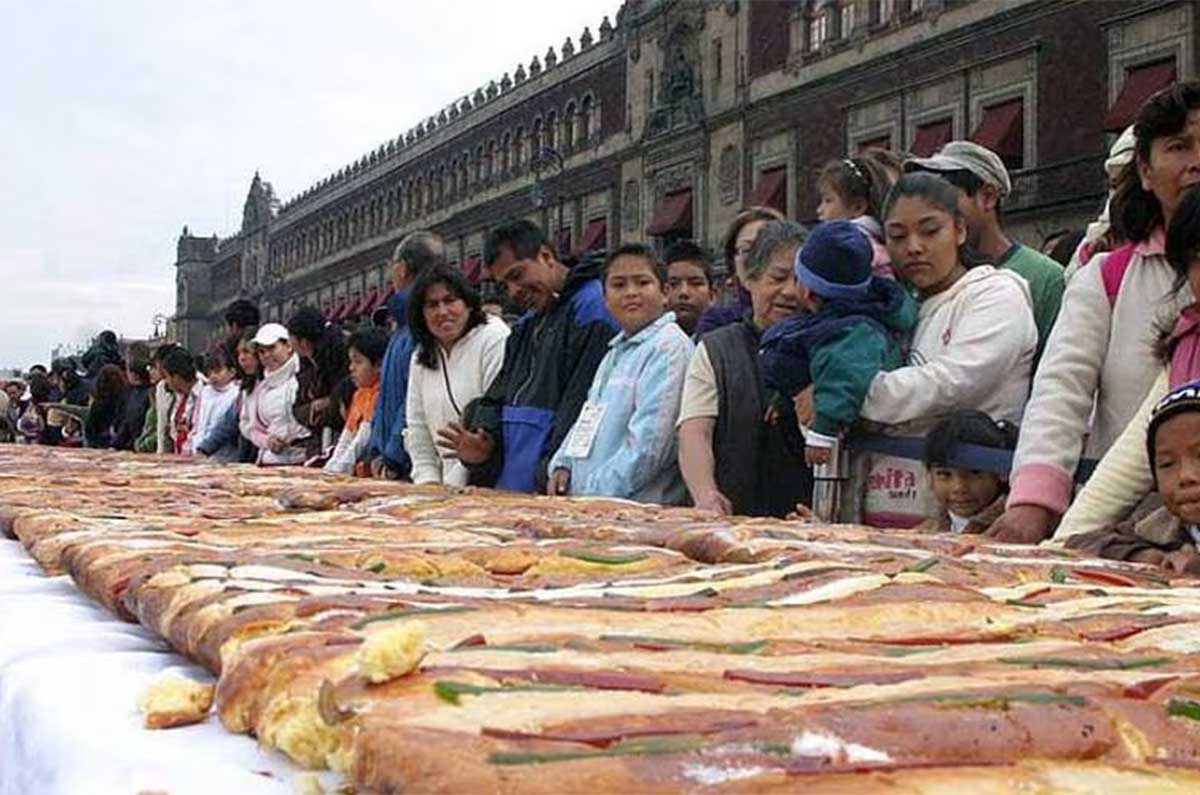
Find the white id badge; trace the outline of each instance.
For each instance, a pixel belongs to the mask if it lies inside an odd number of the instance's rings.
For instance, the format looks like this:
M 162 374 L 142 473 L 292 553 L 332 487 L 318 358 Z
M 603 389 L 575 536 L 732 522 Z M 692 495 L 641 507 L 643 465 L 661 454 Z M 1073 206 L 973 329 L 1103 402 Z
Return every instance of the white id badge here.
M 607 406 L 588 401 L 583 406 L 568 438 L 565 448 L 565 456 L 572 458 L 588 458 L 594 443 Z

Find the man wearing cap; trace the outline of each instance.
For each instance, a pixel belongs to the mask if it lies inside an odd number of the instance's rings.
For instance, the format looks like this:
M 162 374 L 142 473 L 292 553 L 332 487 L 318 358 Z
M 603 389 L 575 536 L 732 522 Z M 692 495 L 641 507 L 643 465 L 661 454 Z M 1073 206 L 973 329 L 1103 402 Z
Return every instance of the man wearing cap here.
M 392 257 L 392 278 L 395 292 L 386 302 L 395 326 L 380 368 L 380 390 L 373 418 L 369 449 L 372 477 L 392 479 L 407 478 L 411 470 L 411 461 L 404 447 L 403 437 L 406 426 L 406 406 L 408 378 L 413 345 L 408 325 L 408 300 L 412 285 L 423 271 L 445 262 L 445 245 L 439 236 L 427 230 L 418 230 L 404 237 L 397 246 Z
M 997 154 L 971 141 L 951 141 L 932 157 L 911 159 L 905 163 L 906 172 L 917 170 L 937 173 L 960 190 L 959 207 L 968 226 L 968 243 L 974 251 L 999 268 L 1011 270 L 1025 279 L 1030 289 L 1038 338 L 1035 364 L 1039 360 L 1059 312 L 1065 287 L 1063 268 L 1043 254 L 1010 238 L 1004 231 L 1001 221 L 1001 203 L 1011 192 L 1012 185 L 1006 168 Z

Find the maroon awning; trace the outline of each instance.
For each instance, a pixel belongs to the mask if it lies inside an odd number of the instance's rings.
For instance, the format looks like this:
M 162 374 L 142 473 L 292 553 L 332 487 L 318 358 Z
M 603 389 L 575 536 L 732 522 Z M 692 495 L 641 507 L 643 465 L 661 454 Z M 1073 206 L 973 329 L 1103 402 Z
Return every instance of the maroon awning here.
M 946 119 L 939 121 L 925 124 L 918 127 L 910 150 L 916 157 L 930 157 L 953 138 L 953 128 L 951 119 Z
M 362 314 L 369 298 L 369 294 L 365 294 L 352 299 L 345 315 L 345 318 L 356 317 Z
M 369 301 L 363 307 L 363 313 L 368 315 L 372 313 L 382 305 L 386 299 L 386 291 L 384 287 L 380 287 L 373 290 L 369 293 Z
M 1127 71 L 1121 91 L 1105 118 L 1104 127 L 1106 131 L 1119 133 L 1132 123 L 1145 101 L 1159 91 L 1175 82 L 1176 78 L 1176 71 L 1174 59 L 1131 69 Z
M 993 151 L 1002 158 L 1021 158 L 1024 152 L 1023 123 L 1023 102 L 1020 98 L 986 108 L 979 124 L 971 136 L 972 141 Z
M 463 271 L 469 282 L 473 285 L 477 285 L 483 280 L 484 270 L 482 260 L 480 256 L 470 256 L 463 264 Z
M 653 236 L 662 236 L 675 233 L 690 237 L 692 228 L 692 189 L 686 189 L 666 196 L 656 209 L 654 217 L 646 229 L 646 233 Z
M 607 226 L 606 219 L 601 218 L 590 221 L 585 229 L 579 244 L 574 253 L 578 255 L 586 252 L 607 248 Z
M 336 322 L 340 321 L 346 317 L 349 309 L 351 308 L 352 300 L 347 300 L 340 303 L 329 318 L 330 322 Z
M 376 296 L 380 289 L 377 288 L 369 290 L 363 295 L 355 309 L 355 314 L 360 315 L 368 315 L 377 306 L 376 301 Z
M 787 172 L 786 167 L 778 167 L 761 173 L 756 187 L 748 205 L 758 207 L 770 207 L 786 215 L 787 207 Z
M 328 321 L 332 320 L 333 315 L 337 308 L 336 304 L 330 303 L 325 305 L 323 312 L 324 317 Z

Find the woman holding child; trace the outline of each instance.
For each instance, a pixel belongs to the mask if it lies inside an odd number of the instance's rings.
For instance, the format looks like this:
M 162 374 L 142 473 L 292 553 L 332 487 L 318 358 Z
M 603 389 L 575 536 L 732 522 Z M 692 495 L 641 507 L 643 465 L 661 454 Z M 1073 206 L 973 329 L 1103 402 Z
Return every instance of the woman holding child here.
M 918 173 L 903 176 L 893 189 L 884 208 L 885 233 L 894 268 L 918 291 L 919 313 L 906 365 L 874 376 L 860 416 L 902 435 L 924 434 L 941 417 L 963 409 L 978 410 L 995 419 L 1019 423 L 1028 391 L 1037 339 L 1029 289 L 1022 279 L 1007 271 L 972 263 L 963 253 L 966 228 L 958 207 L 958 190 L 935 175 Z M 848 494 L 863 494 L 861 502 L 851 501 L 842 518 L 884 527 L 913 527 L 939 511 L 920 463 L 880 454 L 862 453 L 852 462 L 852 477 L 859 480 L 860 488 L 850 487 Z

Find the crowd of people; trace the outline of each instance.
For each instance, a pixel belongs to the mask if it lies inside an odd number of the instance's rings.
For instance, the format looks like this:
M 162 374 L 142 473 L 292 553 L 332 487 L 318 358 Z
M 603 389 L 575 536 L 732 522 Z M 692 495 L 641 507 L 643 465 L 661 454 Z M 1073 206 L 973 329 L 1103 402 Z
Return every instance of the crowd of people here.
M 5 386 L 3 433 L 29 443 L 113 448 L 264 465 L 320 466 L 330 473 L 564 495 L 603 496 L 753 516 L 810 517 L 815 483 L 844 480 L 838 519 L 876 526 L 988 535 L 1003 542 L 1036 543 L 1050 538 L 1097 553 L 1200 574 L 1200 109 L 1200 82 L 1171 86 L 1148 100 L 1105 164 L 1111 193 L 1095 224 L 1054 232 L 1035 250 L 1006 231 L 1003 211 L 1013 180 L 998 154 L 970 141 L 952 141 L 925 159 L 875 149 L 823 165 L 818 178 L 818 223 L 808 228 L 766 207 L 748 207 L 736 216 L 721 245 L 729 283 L 716 284 L 712 256 L 694 241 L 677 240 L 663 251 L 640 243 L 624 243 L 600 258 L 565 258 L 539 226 L 522 219 L 491 230 L 483 254 L 489 275 L 520 313 L 503 317 L 446 258 L 443 241 L 431 231 L 412 232 L 395 248 L 387 322 L 343 330 L 314 307 L 299 307 L 284 324 L 262 323 L 255 305 L 239 300 L 226 311 L 224 337 L 201 356 L 171 343 L 121 352 L 107 331 L 80 362 L 55 362 Z M 1101 462 L 1082 489 L 1075 474 L 1085 456 Z M 897 444 L 856 445 L 863 433 Z

